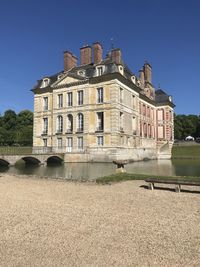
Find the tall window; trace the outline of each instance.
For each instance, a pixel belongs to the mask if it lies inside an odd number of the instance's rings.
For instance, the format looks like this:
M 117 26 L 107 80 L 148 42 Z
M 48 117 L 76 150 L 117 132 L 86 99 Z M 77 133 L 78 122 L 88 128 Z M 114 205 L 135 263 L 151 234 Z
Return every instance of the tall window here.
M 101 87 L 102 88 L 97 88 L 97 103 L 103 103 L 103 88 Z
M 78 145 L 78 149 L 81 150 L 83 149 L 83 137 L 78 137 L 77 140 Z
M 83 90 L 79 90 L 81 91 L 78 91 L 77 95 L 78 93 L 78 105 L 83 105 Z
M 67 93 L 67 106 L 72 106 L 73 104 L 73 96 L 72 92 L 68 92 L 70 93 Z
M 59 94 L 58 97 L 58 108 L 62 108 L 63 106 L 63 94 Z
M 58 148 L 62 148 L 62 138 L 57 138 L 57 144 Z
M 48 110 L 48 97 L 44 97 L 43 100 L 43 107 L 44 111 Z
M 137 133 L 137 128 L 136 121 L 136 117 L 132 117 L 132 125 L 133 135 L 136 135 Z
M 63 118 L 60 114 L 57 118 L 57 133 L 62 133 L 63 131 Z
M 135 95 L 132 95 L 132 106 L 134 110 L 136 106 L 136 99 Z
M 104 116 L 103 112 L 97 112 L 97 131 L 103 131 L 104 129 Z
M 67 140 L 67 152 L 71 152 L 72 151 L 73 143 L 73 138 L 72 137 L 68 137 Z
M 97 136 L 97 145 L 99 146 L 103 146 L 104 143 L 103 136 Z
M 47 139 L 45 139 L 47 138 L 43 139 L 43 146 L 46 147 L 47 147 Z
M 72 133 L 73 131 L 73 116 L 70 114 L 68 114 L 67 117 L 67 131 L 68 133 Z
M 120 103 L 124 102 L 123 101 L 123 91 L 124 91 L 121 87 L 120 90 Z
M 77 131 L 79 132 L 83 132 L 84 122 L 84 118 L 82 113 L 79 113 L 77 117 L 78 118 L 77 125 Z
M 123 122 L 123 116 L 124 116 L 122 112 L 120 112 L 120 131 L 121 131 L 125 130 L 123 128 L 124 124 L 123 126 L 124 123 Z
M 43 134 L 47 134 L 48 132 L 48 118 L 43 118 Z

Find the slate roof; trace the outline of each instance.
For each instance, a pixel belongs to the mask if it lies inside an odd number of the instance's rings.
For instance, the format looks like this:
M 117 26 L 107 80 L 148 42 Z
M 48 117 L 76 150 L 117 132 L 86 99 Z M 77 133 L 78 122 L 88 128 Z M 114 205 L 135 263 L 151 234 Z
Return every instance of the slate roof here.
M 80 65 L 73 68 L 66 72 L 61 71 L 51 76 L 46 76 L 42 79 L 38 81 L 37 85 L 31 90 L 36 93 L 52 92 L 54 88 L 56 89 L 58 88 L 69 87 L 73 85 L 76 85 L 88 83 L 97 83 L 103 81 L 107 81 L 113 79 L 117 79 L 134 90 L 139 93 L 141 98 L 150 103 L 154 105 L 162 105 L 166 104 L 173 107 L 175 106 L 172 102 L 167 94 L 161 89 L 155 90 L 155 100 L 152 100 L 145 96 L 142 89 L 140 88 L 138 82 L 137 84 L 138 79 L 124 62 L 122 61 L 121 65 L 122 65 L 124 69 L 123 72 L 123 76 L 120 72 L 117 63 L 113 62 L 110 56 L 110 53 L 108 53 L 105 59 L 104 59 L 98 64 L 91 63 L 86 65 Z M 72 77 L 78 80 L 78 81 L 66 84 L 59 85 L 59 81 L 61 81 L 67 77 L 67 76 Z M 95 76 L 96 67 L 101 65 L 105 66 L 104 67 L 104 73 L 100 76 Z M 44 78 L 50 78 L 50 83 L 45 87 L 41 88 L 42 84 Z M 136 79 L 136 84 L 133 83 L 132 78 L 134 75 Z M 82 75 L 78 74 L 81 69 L 84 73 Z M 58 81 L 58 75 L 61 75 L 61 77 Z

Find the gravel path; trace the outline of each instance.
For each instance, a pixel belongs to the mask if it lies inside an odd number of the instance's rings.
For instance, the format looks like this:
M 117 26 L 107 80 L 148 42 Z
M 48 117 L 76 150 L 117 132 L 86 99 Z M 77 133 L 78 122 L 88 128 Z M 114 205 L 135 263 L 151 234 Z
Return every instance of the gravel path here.
M 4 175 L 0 176 L 0 266 L 35 266 L 100 266 L 193 266 L 200 266 L 200 194 L 196 193 L 181 192 L 180 194 L 166 190 L 158 190 L 150 191 L 141 186 L 146 184 L 142 181 L 132 181 L 103 186 L 90 183 L 77 183 L 54 180 L 25 178 Z M 198 188 L 193 188 L 187 187 L 190 191 Z

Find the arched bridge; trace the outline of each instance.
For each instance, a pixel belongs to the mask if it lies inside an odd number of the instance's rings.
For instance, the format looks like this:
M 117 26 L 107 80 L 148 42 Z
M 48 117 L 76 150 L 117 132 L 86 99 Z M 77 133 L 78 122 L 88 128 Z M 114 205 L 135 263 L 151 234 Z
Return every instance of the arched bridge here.
M 23 160 L 26 164 L 36 165 L 40 165 L 44 164 L 45 165 L 51 163 L 62 163 L 64 160 L 64 153 L 55 153 L 43 151 L 39 152 L 37 150 L 34 154 L 34 150 L 32 153 L 32 149 L 27 150 L 18 148 L 4 148 L 4 151 L 1 146 L 0 151 L 0 165 L 7 166 L 12 166 L 16 164 L 19 160 Z M 23 152 L 25 153 L 20 153 Z

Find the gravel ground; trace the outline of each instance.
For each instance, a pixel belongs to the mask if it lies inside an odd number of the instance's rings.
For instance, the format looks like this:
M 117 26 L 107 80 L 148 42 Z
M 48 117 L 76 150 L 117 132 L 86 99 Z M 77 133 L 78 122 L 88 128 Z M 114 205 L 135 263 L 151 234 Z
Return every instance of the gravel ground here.
M 151 191 L 144 188 L 145 182 L 141 181 L 131 181 L 110 185 L 97 185 L 93 183 L 79 183 L 56 180 L 26 178 L 4 175 L 0 176 L 0 266 L 92 266 L 196 266 L 200 266 L 200 195 L 197 191 L 192 193 L 186 192 L 177 193 L 167 190 L 157 190 Z M 196 188 L 187 187 L 191 190 L 200 190 Z

